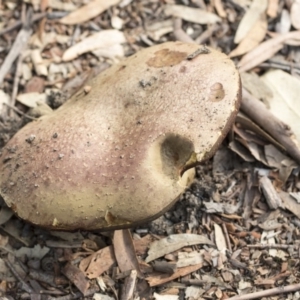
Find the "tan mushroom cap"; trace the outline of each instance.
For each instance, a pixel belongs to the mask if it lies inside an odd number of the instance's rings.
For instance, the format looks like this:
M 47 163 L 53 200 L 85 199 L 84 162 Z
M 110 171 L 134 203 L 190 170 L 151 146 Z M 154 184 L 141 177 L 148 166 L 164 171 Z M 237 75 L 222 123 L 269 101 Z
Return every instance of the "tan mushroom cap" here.
M 23 128 L 11 139 L 3 150 L 0 165 L 0 192 L 7 204 L 22 218 L 34 224 L 53 229 L 73 230 L 78 229 L 109 229 L 133 226 L 152 219 L 163 213 L 174 203 L 191 179 L 186 176 L 182 179 L 180 174 L 186 169 L 212 156 L 214 152 L 225 136 L 236 115 L 241 94 L 239 75 L 232 61 L 225 55 L 212 49 L 203 48 L 197 45 L 178 42 L 170 42 L 145 49 L 103 72 L 89 83 L 91 90 L 86 94 L 82 90 L 55 112 L 30 123 Z

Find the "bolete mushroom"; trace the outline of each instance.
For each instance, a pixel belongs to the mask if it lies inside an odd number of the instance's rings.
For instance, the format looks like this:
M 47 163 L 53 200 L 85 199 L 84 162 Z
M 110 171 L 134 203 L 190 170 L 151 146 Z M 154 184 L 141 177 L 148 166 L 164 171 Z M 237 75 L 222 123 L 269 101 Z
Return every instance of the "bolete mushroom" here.
M 87 230 L 124 228 L 132 226 L 154 219 L 170 208 L 191 181 L 194 166 L 211 157 L 225 136 L 233 122 L 238 109 L 241 94 L 239 74 L 231 60 L 225 55 L 215 50 L 197 45 L 178 42 L 169 42 L 142 50 L 103 72 L 89 83 L 90 91 L 81 90 L 56 111 L 26 125 L 10 140 L 3 150 L 0 165 L 0 192 L 6 203 L 22 218 L 34 224 L 51 229 L 68 230 L 83 229 Z

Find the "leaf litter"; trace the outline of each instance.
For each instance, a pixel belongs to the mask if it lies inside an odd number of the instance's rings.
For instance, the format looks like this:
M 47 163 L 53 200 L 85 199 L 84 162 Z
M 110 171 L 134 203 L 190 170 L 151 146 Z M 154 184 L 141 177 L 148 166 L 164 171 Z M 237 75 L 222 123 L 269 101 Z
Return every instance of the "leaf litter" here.
M 16 218 L 10 209 L 2 204 L 0 242 L 0 294 L 8 299 L 139 299 L 258 299 L 299 299 L 299 279 L 300 212 L 299 201 L 300 186 L 299 175 L 300 167 L 298 97 L 300 67 L 299 36 L 299 1 L 174 1 L 137 1 L 133 0 L 111 1 L 96 0 L 85 2 L 43 1 L 27 0 L 25 5 L 17 6 L 12 2 L 1 3 L 0 59 L 1 95 L 0 143 L 1 148 L 19 128 L 31 120 L 29 116 L 32 109 L 40 107 L 40 97 L 49 111 L 56 109 L 92 77 L 111 65 L 144 47 L 174 39 L 206 44 L 229 54 L 240 68 L 244 90 L 241 110 L 227 139 L 212 160 L 197 168 L 197 178 L 172 209 L 153 222 L 131 230 L 120 230 L 113 233 L 86 232 L 68 233 L 53 233 L 26 223 Z

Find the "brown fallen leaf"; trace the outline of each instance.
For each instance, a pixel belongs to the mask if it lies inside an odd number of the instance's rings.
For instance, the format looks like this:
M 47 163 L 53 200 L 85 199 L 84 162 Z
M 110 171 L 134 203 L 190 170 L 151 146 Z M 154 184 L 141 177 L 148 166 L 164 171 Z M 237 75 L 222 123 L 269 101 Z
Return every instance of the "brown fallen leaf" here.
M 116 262 L 116 261 L 112 246 L 110 246 L 101 249 L 88 257 L 83 259 L 80 263 L 79 267 L 85 274 L 89 279 L 97 278 L 98 277 L 103 273 L 112 267 Z
M 154 240 L 152 236 L 149 234 L 147 234 L 147 235 L 139 239 L 134 239 L 133 242 L 136 253 L 136 254 L 141 256 L 146 254 L 147 250 L 148 250 L 149 246 L 153 241 Z
M 68 264 L 63 268 L 62 273 L 78 288 L 83 295 L 86 293 L 90 285 L 88 280 L 85 278 L 85 274 L 78 268 L 70 263 L 66 263 Z
M 132 270 L 136 270 L 137 274 L 139 277 L 143 277 L 143 276 L 140 269 L 138 260 L 137 259 L 135 250 L 130 231 L 127 229 L 123 230 L 117 230 L 114 232 L 113 243 L 116 260 L 117 260 L 119 268 L 120 268 L 121 272 L 124 272 Z
M 169 274 L 158 274 L 147 277 L 146 279 L 151 287 L 155 286 L 160 285 L 173 280 L 179 277 L 182 277 L 187 275 L 198 270 L 198 269 L 202 268 L 203 264 L 201 263 L 196 265 L 177 269 L 175 273 L 170 276 Z
M 44 79 L 40 77 L 34 76 L 26 83 L 25 90 L 24 92 L 26 93 L 30 93 L 34 92 L 41 93 L 44 91 L 45 81 Z

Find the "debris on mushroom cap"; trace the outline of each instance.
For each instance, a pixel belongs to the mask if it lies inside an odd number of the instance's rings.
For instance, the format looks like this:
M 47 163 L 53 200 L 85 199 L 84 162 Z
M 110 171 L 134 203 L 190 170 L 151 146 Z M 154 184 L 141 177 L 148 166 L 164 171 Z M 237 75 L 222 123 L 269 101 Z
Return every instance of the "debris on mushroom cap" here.
M 133 226 L 157 217 L 169 208 L 192 180 L 193 172 L 192 166 L 211 157 L 225 136 L 237 112 L 241 95 L 239 75 L 233 63 L 226 55 L 209 48 L 201 52 L 201 46 L 177 42 L 169 42 L 142 50 L 100 74 L 89 83 L 90 91 L 86 94 L 83 89 L 56 111 L 28 124 L 11 139 L 3 150 L 0 165 L 0 192 L 7 204 L 22 218 L 34 224 L 53 229 L 69 230 L 82 229 L 110 229 Z

